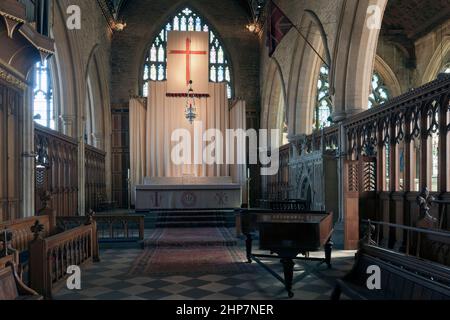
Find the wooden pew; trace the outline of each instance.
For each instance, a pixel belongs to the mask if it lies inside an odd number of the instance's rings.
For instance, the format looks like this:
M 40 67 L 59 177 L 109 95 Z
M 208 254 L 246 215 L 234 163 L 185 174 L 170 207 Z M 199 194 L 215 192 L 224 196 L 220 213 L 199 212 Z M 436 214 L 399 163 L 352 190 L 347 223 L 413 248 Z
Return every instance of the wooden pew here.
M 4 256 L 0 257 L 0 269 L 4 269 L 8 263 L 17 261 L 16 260 L 16 257 L 13 255 L 6 255 L 8 256 Z
M 50 230 L 50 218 L 46 215 L 42 216 L 38 216 L 4 222 L 0 224 L 0 232 L 5 229 L 12 232 L 12 236 L 11 247 L 18 251 L 19 259 L 20 260 L 15 262 L 21 266 L 26 266 L 28 259 L 28 248 L 29 243 L 33 238 L 33 233 L 30 228 L 35 224 L 36 221 L 43 225 L 44 229 L 42 236 L 45 237 L 48 235 L 48 230 Z
M 33 290 L 25 285 L 17 274 L 13 256 L 7 256 L 0 259 L 0 300 L 42 300 L 42 296 L 41 296 Z
M 41 227 L 34 230 L 34 238 L 30 243 L 30 255 L 29 278 L 31 287 L 46 298 L 51 298 L 53 290 L 59 288 L 64 285 L 67 277 L 67 267 L 73 265 L 81 266 L 93 262 L 99 261 L 98 243 L 96 225 L 95 220 L 92 223 L 74 228 L 46 238 L 41 237 Z
M 389 250 L 398 251 L 407 255 L 412 255 L 423 259 L 450 267 L 450 231 L 412 227 L 408 226 L 376 221 L 362 220 L 366 229 L 371 228 L 371 233 L 365 236 L 375 245 Z M 397 248 L 389 244 L 394 244 L 394 240 L 397 240 L 398 234 L 402 240 L 396 241 L 402 245 Z
M 332 294 L 332 300 L 339 300 L 342 293 L 352 299 L 359 300 L 446 300 L 450 299 L 450 268 L 414 257 L 371 245 L 362 244 L 360 249 L 356 255 L 356 259 L 355 264 L 351 272 L 342 279 L 337 280 L 336 286 Z M 368 275 L 367 268 L 374 265 L 381 269 L 381 290 L 369 290 L 367 286 Z

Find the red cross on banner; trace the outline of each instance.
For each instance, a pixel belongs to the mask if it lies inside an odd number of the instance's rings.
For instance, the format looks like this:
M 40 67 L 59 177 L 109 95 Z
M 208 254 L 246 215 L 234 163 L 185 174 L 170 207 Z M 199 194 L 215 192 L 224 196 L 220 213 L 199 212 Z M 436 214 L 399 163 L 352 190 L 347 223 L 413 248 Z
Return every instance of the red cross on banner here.
M 209 34 L 206 32 L 184 32 L 174 31 L 168 33 L 167 58 L 167 90 L 168 94 L 181 94 L 186 93 L 188 89 L 189 81 L 193 80 L 193 89 L 196 94 L 205 94 L 209 92 L 208 87 L 209 74 L 208 70 L 209 60 Z
M 182 54 L 186 56 L 186 86 L 188 86 L 191 79 L 190 69 L 191 61 L 191 55 L 200 54 L 207 55 L 207 51 L 195 51 L 191 50 L 191 40 L 188 36 L 188 38 L 186 38 L 186 49 L 184 50 L 171 50 L 167 53 L 170 55 L 171 54 Z

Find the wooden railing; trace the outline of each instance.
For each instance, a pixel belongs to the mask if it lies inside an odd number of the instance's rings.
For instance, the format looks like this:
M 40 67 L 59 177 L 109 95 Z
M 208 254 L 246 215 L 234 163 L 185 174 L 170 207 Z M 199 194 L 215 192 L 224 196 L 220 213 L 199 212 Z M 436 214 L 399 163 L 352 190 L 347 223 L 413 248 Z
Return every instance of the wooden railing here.
M 28 251 L 29 242 L 33 239 L 33 234 L 31 228 L 35 223 L 37 221 L 44 226 L 43 236 L 46 237 L 50 228 L 49 216 L 37 216 L 28 218 L 15 220 L 3 223 L 0 224 L 0 233 L 5 229 L 12 232 L 12 238 L 11 247 L 20 252 Z
M 93 217 L 96 222 L 99 241 L 135 241 L 144 239 L 144 215 L 106 215 L 98 214 Z M 85 219 L 84 217 L 57 217 L 57 223 L 59 230 L 67 230 L 78 226 L 84 223 Z
M 48 128 L 35 124 L 35 147 L 38 158 L 36 172 L 36 209 L 38 210 L 44 207 L 40 199 L 42 192 L 49 191 L 52 197 L 50 201 L 49 207 L 55 210 L 58 216 L 72 216 L 77 214 L 78 208 L 78 146 L 76 140 Z
M 427 186 L 436 199 L 445 200 L 432 207 L 432 215 L 441 218 L 440 229 L 450 230 L 450 182 L 448 139 L 450 112 L 450 76 L 442 76 L 438 79 L 390 100 L 384 104 L 345 119 L 340 125 L 335 125 L 291 143 L 293 156 L 317 150 L 339 151 L 344 152 L 345 161 L 343 178 L 345 215 L 394 223 L 400 225 L 415 226 L 419 218 L 419 211 L 416 201 L 417 196 Z M 432 134 L 438 137 L 438 154 L 432 155 Z M 438 163 L 439 175 L 432 180 L 432 162 Z M 341 125 L 343 137 L 338 136 Z M 341 145 L 340 140 L 346 140 L 345 144 Z M 275 187 L 277 194 L 280 188 Z M 347 210 L 356 211 L 351 213 Z
M 106 192 L 105 169 L 105 152 L 104 152 L 86 144 L 85 151 L 85 184 L 86 188 L 85 192 L 86 196 L 86 209 L 89 210 L 91 209 L 95 211 L 99 210 L 100 202 L 106 200 Z
M 362 220 L 363 225 L 361 229 L 365 230 L 364 241 L 366 244 L 379 246 L 388 249 L 392 249 L 402 253 L 445 265 L 450 266 L 450 232 L 431 230 L 389 223 L 366 220 Z M 393 235 L 401 233 L 401 240 Z
M 47 298 L 52 298 L 52 291 L 65 284 L 65 280 L 68 276 L 67 272 L 67 268 L 73 265 L 80 266 L 95 261 L 99 261 L 99 257 L 96 226 L 95 221 L 88 225 L 83 225 L 49 237 L 45 238 L 38 236 L 31 242 L 29 251 L 30 255 L 29 277 L 30 287 Z

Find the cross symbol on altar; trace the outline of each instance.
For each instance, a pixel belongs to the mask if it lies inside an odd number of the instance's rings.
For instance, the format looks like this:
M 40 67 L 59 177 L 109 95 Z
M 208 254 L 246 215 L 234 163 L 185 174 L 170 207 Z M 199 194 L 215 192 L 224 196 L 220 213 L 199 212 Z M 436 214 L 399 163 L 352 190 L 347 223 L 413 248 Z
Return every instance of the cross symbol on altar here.
M 186 56 L 186 85 L 189 85 L 190 79 L 191 81 L 190 70 L 190 63 L 191 55 L 207 55 L 207 51 L 195 51 L 191 50 L 191 40 L 190 38 L 186 38 L 186 49 L 184 50 L 171 50 L 167 53 L 170 54 L 185 54 Z

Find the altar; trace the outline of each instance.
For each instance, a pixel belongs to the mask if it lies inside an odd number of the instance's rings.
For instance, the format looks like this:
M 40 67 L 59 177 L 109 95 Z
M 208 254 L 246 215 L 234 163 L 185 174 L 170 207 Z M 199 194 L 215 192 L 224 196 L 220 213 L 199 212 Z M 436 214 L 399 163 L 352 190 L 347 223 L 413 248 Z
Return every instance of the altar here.
M 158 209 L 225 209 L 240 208 L 242 201 L 242 195 L 241 184 L 233 183 L 231 177 L 173 177 L 171 178 L 145 178 L 143 185 L 136 185 L 136 200 L 135 207 L 136 211 L 146 211 Z
M 248 201 L 247 182 L 247 171 L 245 159 L 246 145 L 238 141 L 239 132 L 246 132 L 246 112 L 245 101 L 240 99 L 229 100 L 226 81 L 217 82 L 209 81 L 209 32 L 197 32 L 170 31 L 167 35 L 167 79 L 147 82 L 148 93 L 147 98 L 131 97 L 129 106 L 130 150 L 130 169 L 128 177 L 130 194 L 130 202 L 136 211 L 190 209 L 224 209 L 239 208 Z

